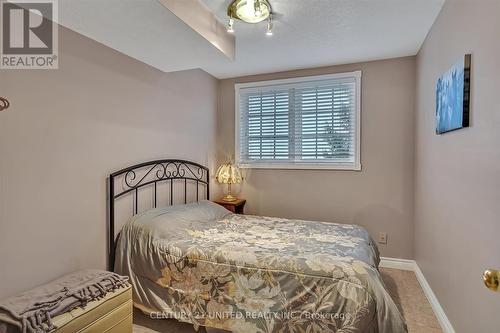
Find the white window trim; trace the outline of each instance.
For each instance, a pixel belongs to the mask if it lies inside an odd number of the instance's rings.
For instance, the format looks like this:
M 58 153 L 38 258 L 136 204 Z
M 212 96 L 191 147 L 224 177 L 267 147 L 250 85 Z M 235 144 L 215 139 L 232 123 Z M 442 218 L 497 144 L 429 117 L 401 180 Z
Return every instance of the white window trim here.
M 287 79 L 260 81 L 256 82 L 240 83 L 235 83 L 235 161 L 240 168 L 257 169 L 295 169 L 299 170 L 304 169 L 341 170 L 361 171 L 361 83 L 362 71 L 351 72 L 291 78 Z M 356 83 L 356 130 L 355 143 L 356 151 L 354 164 L 347 164 L 331 162 L 320 162 L 316 161 L 308 162 L 270 162 L 240 163 L 240 117 L 239 100 L 240 90 L 244 88 L 260 87 L 273 85 L 281 85 L 301 83 L 332 79 L 353 78 L 354 76 Z

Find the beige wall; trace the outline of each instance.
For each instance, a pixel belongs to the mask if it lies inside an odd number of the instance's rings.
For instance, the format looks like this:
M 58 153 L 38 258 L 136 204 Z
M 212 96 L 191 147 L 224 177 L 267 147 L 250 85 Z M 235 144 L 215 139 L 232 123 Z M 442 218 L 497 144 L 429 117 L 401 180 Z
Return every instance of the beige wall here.
M 10 100 L 11 106 L 8 111 L 0 113 L 0 297 L 31 287 L 73 270 L 92 267 L 105 268 L 106 250 L 106 176 L 111 172 L 134 163 L 157 158 L 185 158 L 213 167 L 215 140 L 217 100 L 217 80 L 200 70 L 166 74 L 61 27 L 60 32 L 60 70 L 0 71 L 0 94 Z
M 500 0 L 456 1 L 452 0 L 446 2 L 418 55 L 418 85 L 416 127 L 416 146 L 415 239 L 416 259 L 423 272 L 457 332 L 499 332 L 500 295 L 488 291 L 482 284 L 481 276 L 484 269 L 489 267 L 500 269 L 500 62 Z M 471 127 L 439 136 L 435 134 L 435 83 L 438 77 L 466 53 L 472 53 L 471 104 Z
M 362 136 L 361 153 L 362 171 L 290 170 L 266 170 L 258 169 L 246 170 L 246 178 L 239 195 L 247 199 L 247 212 L 254 214 L 359 224 L 367 228 L 374 238 L 382 231 L 388 232 L 388 245 L 379 245 L 383 256 L 413 258 L 413 157 L 414 151 L 413 132 L 415 83 L 415 56 L 388 60 L 262 75 L 222 80 L 219 91 L 218 158 L 220 163 L 234 156 L 234 83 L 362 70 Z
M 359 224 L 367 228 L 375 238 L 381 230 L 389 233 L 389 244 L 379 246 L 384 256 L 416 259 L 458 333 L 496 331 L 500 297 L 483 288 L 481 273 L 487 267 L 500 268 L 500 203 L 500 103 L 498 97 L 500 82 L 500 39 L 500 2 L 495 0 L 448 0 L 417 57 L 412 57 L 230 79 L 219 81 L 200 70 L 166 74 L 65 29 L 60 30 L 60 69 L 40 71 L 0 71 L 0 93 L 11 101 L 11 108 L 0 116 L 0 297 L 28 288 L 75 269 L 87 267 L 106 267 L 106 176 L 112 171 L 136 162 L 162 157 L 187 158 L 214 168 L 215 146 L 219 163 L 234 156 L 234 83 L 362 70 L 362 171 L 247 170 L 239 195 L 248 199 L 247 213 Z M 472 91 L 471 128 L 439 136 L 434 134 L 435 84 L 437 77 L 462 55 L 472 53 Z

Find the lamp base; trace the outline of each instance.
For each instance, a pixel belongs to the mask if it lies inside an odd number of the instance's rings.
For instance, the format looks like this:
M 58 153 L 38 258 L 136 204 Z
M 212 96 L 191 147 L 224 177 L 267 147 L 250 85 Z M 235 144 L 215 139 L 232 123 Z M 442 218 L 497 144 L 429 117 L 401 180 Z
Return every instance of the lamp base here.
M 221 200 L 228 202 L 232 202 L 237 200 L 237 198 L 233 196 L 229 193 L 225 195 Z

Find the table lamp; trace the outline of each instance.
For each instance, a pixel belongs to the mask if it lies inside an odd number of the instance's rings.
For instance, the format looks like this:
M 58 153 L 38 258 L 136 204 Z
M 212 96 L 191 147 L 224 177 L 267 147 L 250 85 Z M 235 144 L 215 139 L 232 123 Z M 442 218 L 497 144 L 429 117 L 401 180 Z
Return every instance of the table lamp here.
M 216 173 L 216 179 L 219 183 L 224 184 L 228 184 L 228 190 L 226 195 L 221 199 L 229 202 L 237 200 L 237 197 L 232 196 L 231 191 L 231 184 L 238 184 L 242 182 L 241 174 L 239 168 L 235 165 L 231 163 L 221 164 Z

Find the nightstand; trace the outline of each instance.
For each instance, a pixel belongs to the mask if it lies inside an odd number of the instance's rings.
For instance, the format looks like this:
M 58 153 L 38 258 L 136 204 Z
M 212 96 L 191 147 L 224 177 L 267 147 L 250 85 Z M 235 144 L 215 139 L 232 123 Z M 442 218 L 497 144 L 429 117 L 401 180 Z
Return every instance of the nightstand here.
M 244 208 L 246 201 L 245 199 L 238 199 L 234 201 L 225 201 L 220 199 L 212 201 L 224 207 L 234 213 L 239 214 L 244 214 Z

